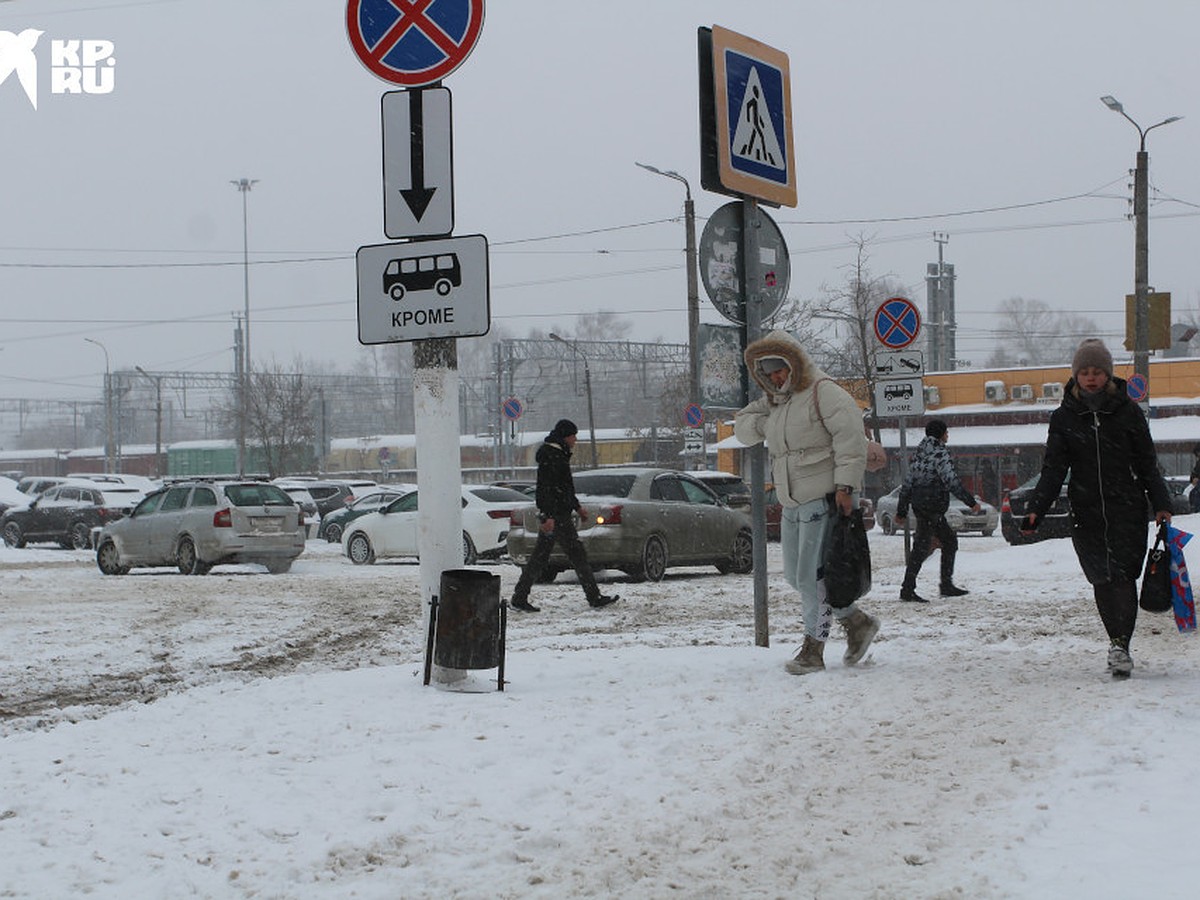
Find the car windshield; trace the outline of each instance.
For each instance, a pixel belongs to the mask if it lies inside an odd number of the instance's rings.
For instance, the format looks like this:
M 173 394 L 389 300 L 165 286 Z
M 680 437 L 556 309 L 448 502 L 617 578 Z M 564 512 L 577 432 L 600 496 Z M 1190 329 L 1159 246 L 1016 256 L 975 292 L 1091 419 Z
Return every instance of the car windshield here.
M 245 484 L 227 485 L 224 489 L 224 493 L 235 506 L 243 507 L 248 506 L 285 506 L 294 505 L 292 498 L 276 485 L 264 484 Z
M 598 496 L 628 497 L 635 481 L 635 476 L 631 474 L 624 475 L 608 474 L 579 475 L 574 478 L 576 493 Z
M 482 501 L 489 502 L 514 502 L 528 503 L 529 499 L 527 495 L 513 489 L 505 487 L 488 486 L 471 488 L 471 492 Z

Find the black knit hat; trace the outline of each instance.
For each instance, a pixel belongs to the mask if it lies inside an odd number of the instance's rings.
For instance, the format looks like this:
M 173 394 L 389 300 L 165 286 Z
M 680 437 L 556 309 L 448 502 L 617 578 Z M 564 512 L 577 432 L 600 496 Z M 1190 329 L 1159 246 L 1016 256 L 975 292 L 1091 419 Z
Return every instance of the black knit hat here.
M 561 439 L 578 433 L 578 428 L 575 423 L 568 419 L 559 419 L 547 437 L 550 441 Z
M 940 439 L 945 436 L 948 430 L 947 424 L 943 420 L 937 419 L 933 419 L 928 422 L 925 427 L 925 435 Z

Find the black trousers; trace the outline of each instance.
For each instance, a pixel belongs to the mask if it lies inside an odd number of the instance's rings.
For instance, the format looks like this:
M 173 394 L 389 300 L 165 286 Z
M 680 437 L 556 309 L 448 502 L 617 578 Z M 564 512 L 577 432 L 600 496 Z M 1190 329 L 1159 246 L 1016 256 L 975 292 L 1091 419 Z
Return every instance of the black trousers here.
M 917 515 L 917 526 L 902 587 L 908 589 L 915 589 L 917 577 L 924 561 L 932 554 L 932 539 L 936 536 L 941 545 L 941 586 L 947 586 L 952 583 L 955 559 L 958 547 L 957 536 L 946 520 L 945 515 L 941 514 L 934 518 Z
M 1096 604 L 1101 619 L 1110 640 L 1117 642 L 1127 649 L 1135 628 L 1138 610 L 1137 582 L 1125 579 L 1116 579 L 1108 583 L 1093 586 Z
M 589 601 L 595 601 L 600 595 L 590 564 L 570 515 L 554 519 L 555 527 L 551 532 L 540 531 L 533 551 L 523 570 L 512 596 L 514 602 L 527 600 L 533 583 L 540 577 L 550 557 L 555 541 L 559 542 L 573 567 Z

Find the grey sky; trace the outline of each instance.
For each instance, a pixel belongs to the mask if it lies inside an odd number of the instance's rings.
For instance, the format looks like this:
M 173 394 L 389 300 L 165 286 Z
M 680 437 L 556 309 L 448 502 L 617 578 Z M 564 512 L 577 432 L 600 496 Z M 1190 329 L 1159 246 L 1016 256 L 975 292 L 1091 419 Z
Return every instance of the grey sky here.
M 922 302 L 925 264 L 936 259 L 933 231 L 950 234 L 945 257 L 957 267 L 960 355 L 982 363 L 996 342 L 993 308 L 1016 294 L 1090 315 L 1115 337 L 1133 280 L 1133 225 L 1125 219 L 1138 133 L 1098 99 L 1112 93 L 1144 127 L 1174 114 L 1186 119 L 1151 133 L 1151 284 L 1192 308 L 1200 291 L 1200 111 L 1195 108 L 1200 7 L 1184 2 L 948 2 L 772 2 L 491 0 L 475 53 L 443 82 L 453 93 L 456 234 L 486 234 L 490 244 L 492 325 L 520 337 L 531 327 L 571 331 L 576 315 L 606 308 L 631 317 L 638 337 L 686 340 L 681 185 L 635 167 L 639 160 L 688 176 L 702 217 L 729 200 L 700 190 L 698 169 L 696 27 L 718 23 L 790 54 L 799 207 L 772 211 L 792 250 L 792 297 L 811 297 L 853 258 L 848 234 L 873 236 L 872 269 L 903 281 Z M 348 368 L 369 351 L 357 344 L 354 251 L 383 241 L 379 103 L 388 86 L 359 64 L 345 36 L 343 0 L 10 0 L 0 4 L 0 31 L 42 30 L 37 111 L 12 75 L 0 90 L 0 397 L 60 397 L 100 391 L 104 357 L 84 336 L 104 342 L 114 368 L 229 370 L 234 314 L 242 309 L 242 207 L 231 178 L 259 178 L 249 197 L 252 343 L 255 360 L 290 363 L 297 354 Z M 115 44 L 114 90 L 108 95 L 51 95 L 47 47 L 53 39 L 107 39 Z M 723 322 L 705 299 L 701 321 Z

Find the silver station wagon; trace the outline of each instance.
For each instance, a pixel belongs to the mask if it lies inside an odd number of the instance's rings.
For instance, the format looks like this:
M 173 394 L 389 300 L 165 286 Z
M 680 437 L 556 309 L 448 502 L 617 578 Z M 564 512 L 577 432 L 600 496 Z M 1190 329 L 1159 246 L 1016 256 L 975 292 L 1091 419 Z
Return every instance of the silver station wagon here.
M 275 484 L 252 481 L 207 482 L 192 481 L 173 484 L 147 496 L 127 517 L 103 527 L 95 541 L 97 566 L 105 575 L 121 575 L 136 567 L 176 566 L 183 575 L 205 575 L 216 565 L 250 563 L 264 565 L 271 574 L 286 573 L 305 547 L 305 525 L 302 511 L 285 491 Z

